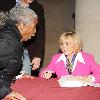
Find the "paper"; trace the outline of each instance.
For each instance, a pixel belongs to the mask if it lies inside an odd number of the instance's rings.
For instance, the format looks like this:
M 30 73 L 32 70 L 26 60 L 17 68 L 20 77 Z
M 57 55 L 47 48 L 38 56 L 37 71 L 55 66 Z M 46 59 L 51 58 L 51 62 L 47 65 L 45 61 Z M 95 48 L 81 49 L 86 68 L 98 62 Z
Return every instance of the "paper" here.
M 88 86 L 100 87 L 100 84 L 98 83 L 93 83 L 90 79 L 89 81 L 89 77 L 84 77 L 78 76 L 69 75 L 61 77 L 58 81 L 60 86 L 63 87 L 75 87 Z
M 61 87 L 81 87 L 83 85 L 82 82 L 81 82 L 77 80 L 73 80 L 75 79 L 71 80 L 68 78 L 70 77 L 63 77 L 58 80 L 58 81 Z

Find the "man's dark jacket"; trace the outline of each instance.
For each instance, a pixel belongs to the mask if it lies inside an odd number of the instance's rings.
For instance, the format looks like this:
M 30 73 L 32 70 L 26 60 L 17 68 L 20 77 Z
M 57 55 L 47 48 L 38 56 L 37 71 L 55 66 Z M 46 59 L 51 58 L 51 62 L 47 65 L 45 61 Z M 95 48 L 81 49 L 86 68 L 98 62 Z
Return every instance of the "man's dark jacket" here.
M 38 76 L 39 71 L 40 69 L 43 65 L 44 56 L 45 50 L 45 21 L 44 10 L 43 6 L 39 3 L 37 2 L 39 1 L 35 0 L 30 4 L 29 8 L 33 10 L 37 14 L 38 18 L 38 23 L 36 29 L 36 35 L 26 42 L 25 43 L 26 46 L 29 54 L 29 55 L 31 62 L 33 58 L 36 57 L 41 58 L 42 61 L 41 62 L 40 68 L 34 71 L 32 71 L 32 75 L 34 75 Z
M 22 65 L 21 66 L 22 62 L 22 43 L 20 42 L 21 38 L 21 34 L 20 34 L 18 29 L 15 24 L 11 21 L 7 21 L 7 24 L 3 27 L 5 28 L 0 29 L 0 100 L 5 96 L 11 92 L 12 90 L 10 89 L 10 85 L 13 79 L 17 74 L 18 76 L 18 74 L 20 70 Z
M 29 8 L 33 10 L 33 12 L 34 10 L 38 17 L 38 23 L 36 29 L 36 36 L 34 37 L 32 37 L 32 39 L 28 41 L 26 42 L 28 42 L 27 47 L 29 54 L 31 60 L 35 57 L 41 58 L 43 60 L 44 59 L 45 45 L 45 23 L 44 10 L 43 6 L 39 3 L 37 2 L 39 1 L 35 0 L 30 4 Z

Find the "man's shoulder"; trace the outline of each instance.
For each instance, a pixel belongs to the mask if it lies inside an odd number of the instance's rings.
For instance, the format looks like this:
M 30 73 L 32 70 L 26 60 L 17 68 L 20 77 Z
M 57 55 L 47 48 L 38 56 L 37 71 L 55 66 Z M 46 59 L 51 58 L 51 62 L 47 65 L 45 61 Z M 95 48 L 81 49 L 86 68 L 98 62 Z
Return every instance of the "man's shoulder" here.
M 0 36 L 2 36 L 2 38 L 6 38 L 6 36 L 10 36 L 10 33 L 13 32 L 5 27 L 3 27 L 0 31 Z

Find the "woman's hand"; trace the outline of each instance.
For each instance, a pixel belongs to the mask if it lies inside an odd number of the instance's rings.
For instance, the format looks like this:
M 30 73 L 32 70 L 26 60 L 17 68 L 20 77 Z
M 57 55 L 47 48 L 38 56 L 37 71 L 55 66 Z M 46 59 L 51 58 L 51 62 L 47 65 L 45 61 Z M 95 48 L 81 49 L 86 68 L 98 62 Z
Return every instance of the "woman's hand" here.
M 6 96 L 3 100 L 25 100 L 27 99 L 20 94 L 16 92 L 12 91 L 11 93 Z
M 43 78 L 50 79 L 52 75 L 52 72 L 50 71 L 46 71 L 44 72 L 43 73 Z

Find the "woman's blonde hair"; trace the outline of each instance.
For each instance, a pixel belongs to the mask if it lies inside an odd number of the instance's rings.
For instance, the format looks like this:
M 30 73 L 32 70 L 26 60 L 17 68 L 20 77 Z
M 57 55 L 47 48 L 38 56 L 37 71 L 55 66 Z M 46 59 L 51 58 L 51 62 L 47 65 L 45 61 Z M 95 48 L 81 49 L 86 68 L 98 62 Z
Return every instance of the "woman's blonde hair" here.
M 82 49 L 83 45 L 83 44 L 80 38 L 79 34 L 74 31 L 68 31 L 70 32 L 66 32 L 61 35 L 58 42 L 59 44 L 59 45 L 64 41 L 65 41 L 69 38 L 67 37 L 71 37 L 73 40 L 75 44 L 76 42 L 75 52 L 78 52 Z

